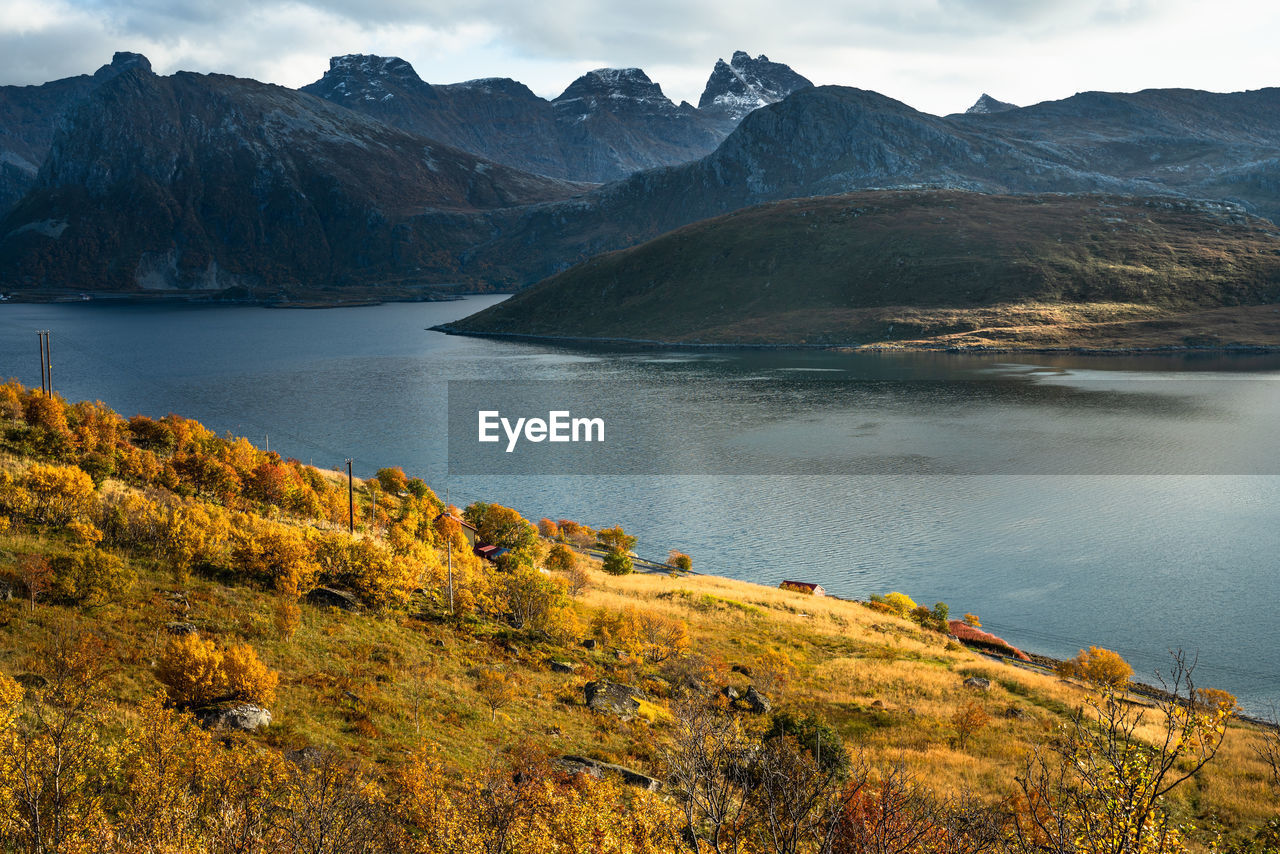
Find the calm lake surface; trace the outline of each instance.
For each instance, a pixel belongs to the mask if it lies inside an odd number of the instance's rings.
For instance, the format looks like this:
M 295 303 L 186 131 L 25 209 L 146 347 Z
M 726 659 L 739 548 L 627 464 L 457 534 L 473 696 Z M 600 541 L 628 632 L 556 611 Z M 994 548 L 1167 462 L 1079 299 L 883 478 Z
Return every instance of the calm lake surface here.
M 573 518 L 596 526 L 619 523 L 640 537 L 639 554 L 659 558 L 672 546 L 693 554 L 697 570 L 771 584 L 788 577 L 819 582 L 835 594 L 857 597 L 899 589 L 925 604 L 946 600 L 955 614 L 974 610 L 989 629 L 1028 649 L 1065 657 L 1092 643 L 1121 651 L 1144 678 L 1167 665 L 1170 648 L 1199 652 L 1198 683 L 1231 690 L 1255 713 L 1280 700 L 1277 605 L 1280 600 L 1280 357 L 1122 357 L 863 355 L 813 352 L 689 352 L 574 348 L 451 337 L 425 330 L 500 300 L 489 298 L 313 311 L 231 307 L 0 304 L 0 374 L 39 384 L 36 329 L 52 329 L 55 388 L 70 399 L 99 398 L 126 415 L 180 413 L 308 462 L 335 468 L 350 455 L 361 475 L 399 464 L 460 504 L 481 498 L 514 506 L 528 517 Z M 516 388 L 550 380 L 601 413 L 642 411 L 669 415 L 630 423 L 628 456 L 649 474 L 449 476 L 447 382 L 496 381 Z

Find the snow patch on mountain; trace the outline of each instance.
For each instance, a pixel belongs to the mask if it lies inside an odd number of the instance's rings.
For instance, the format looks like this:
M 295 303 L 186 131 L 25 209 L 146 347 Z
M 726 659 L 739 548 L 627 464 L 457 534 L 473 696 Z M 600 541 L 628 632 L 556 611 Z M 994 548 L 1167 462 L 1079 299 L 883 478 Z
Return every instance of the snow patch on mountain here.
M 736 122 L 760 107 L 780 101 L 792 92 L 813 86 L 811 82 L 785 64 L 772 62 L 763 53 L 754 59 L 744 51 L 735 51 L 729 63 L 718 59 L 698 104 L 699 109 L 712 113 L 718 113 Z

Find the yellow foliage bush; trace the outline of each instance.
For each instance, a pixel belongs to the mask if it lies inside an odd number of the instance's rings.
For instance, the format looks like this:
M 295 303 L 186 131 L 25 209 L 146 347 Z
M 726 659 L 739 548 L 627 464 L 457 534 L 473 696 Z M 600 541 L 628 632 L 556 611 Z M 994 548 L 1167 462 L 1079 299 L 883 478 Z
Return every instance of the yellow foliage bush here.
M 1116 652 L 1091 645 L 1088 651 L 1082 650 L 1072 659 L 1061 663 L 1057 669 L 1058 675 L 1066 677 L 1075 677 L 1099 686 L 1114 688 L 1121 687 L 1128 683 L 1134 672 L 1132 667 Z
M 25 489 L 30 498 L 27 514 L 34 522 L 56 526 L 64 526 L 74 520 L 88 517 L 93 506 L 94 484 L 89 475 L 77 466 L 66 466 L 35 463 L 19 478 L 19 485 Z
M 918 607 L 916 603 L 907 595 L 897 592 L 891 592 L 884 597 L 885 604 L 889 605 L 897 615 L 905 617 Z
M 240 643 L 221 649 L 214 641 L 203 639 L 197 634 L 189 634 L 169 641 L 158 667 L 157 676 L 165 688 L 169 702 L 180 707 L 191 708 L 227 700 L 240 700 L 268 705 L 274 700 L 279 675 L 265 666 L 250 646 Z

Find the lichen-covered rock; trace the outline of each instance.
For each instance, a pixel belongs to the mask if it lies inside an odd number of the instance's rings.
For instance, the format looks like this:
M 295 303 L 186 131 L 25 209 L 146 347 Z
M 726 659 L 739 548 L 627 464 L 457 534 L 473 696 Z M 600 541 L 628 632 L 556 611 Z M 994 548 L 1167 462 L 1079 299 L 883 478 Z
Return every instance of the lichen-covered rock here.
M 202 727 L 212 730 L 231 730 L 252 732 L 271 723 L 272 719 L 271 711 L 252 703 L 236 703 L 219 705 L 196 710 L 193 714 Z
M 757 714 L 763 714 L 768 713 L 771 709 L 771 703 L 766 696 L 760 693 L 752 686 L 747 689 L 743 699 L 750 711 Z
M 626 767 L 575 755 L 565 755 L 557 763 L 572 773 L 585 773 L 598 779 L 606 773 L 615 776 L 627 784 L 652 792 L 657 791 L 661 785 L 660 781 L 650 776 Z
M 983 677 L 970 677 L 965 679 L 963 683 L 964 687 L 977 691 L 988 692 L 991 688 L 991 681 Z
M 588 682 L 584 687 L 584 696 L 588 707 L 596 712 L 612 714 L 621 717 L 630 717 L 639 710 L 640 704 L 637 698 L 638 691 L 633 687 L 604 680 Z
M 333 607 L 341 610 L 354 612 L 360 609 L 359 600 L 353 595 L 347 592 L 321 586 L 310 591 L 303 597 L 308 604 L 318 607 Z

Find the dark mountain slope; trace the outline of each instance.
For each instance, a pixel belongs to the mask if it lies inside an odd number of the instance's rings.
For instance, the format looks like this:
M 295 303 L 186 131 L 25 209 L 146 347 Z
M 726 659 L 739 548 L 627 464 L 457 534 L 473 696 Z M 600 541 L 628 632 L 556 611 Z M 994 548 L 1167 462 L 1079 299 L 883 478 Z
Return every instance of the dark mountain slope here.
M 421 280 L 420 269 L 435 262 L 404 241 L 403 221 L 427 210 L 471 211 L 524 205 L 571 195 L 581 188 L 490 163 L 292 90 L 224 76 L 182 73 L 164 78 L 136 69 L 102 85 L 73 113 L 53 143 L 34 190 L 0 224 L 0 260 L 12 285 L 36 287 L 49 283 L 94 290 L 316 287 Z
M 596 257 L 474 316 L 450 325 L 447 331 L 681 343 L 854 345 L 886 340 L 937 336 L 982 327 L 1049 326 L 1059 323 L 1163 318 L 1226 306 L 1270 304 L 1280 298 L 1280 237 L 1271 224 L 1226 205 L 1086 195 L 1002 196 L 945 191 L 897 191 L 787 201 L 752 208 L 683 228 L 640 246 Z
M 139 54 L 118 51 L 111 63 L 100 68 L 92 75 L 80 75 L 33 86 L 0 86 L 0 215 L 10 209 L 34 185 L 39 168 L 47 153 L 58 124 L 68 110 L 99 85 L 132 68 L 151 69 L 148 60 Z

